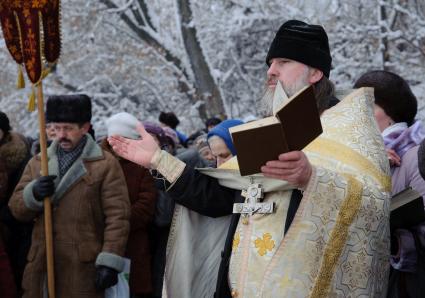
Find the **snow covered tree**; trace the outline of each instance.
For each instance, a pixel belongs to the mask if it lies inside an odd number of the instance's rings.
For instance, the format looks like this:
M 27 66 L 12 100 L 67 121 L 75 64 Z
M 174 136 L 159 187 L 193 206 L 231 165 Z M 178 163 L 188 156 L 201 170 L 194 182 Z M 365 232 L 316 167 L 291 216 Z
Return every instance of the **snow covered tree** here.
M 123 4 L 119 3 L 121 1 L 105 0 L 99 1 L 109 8 L 109 13 L 116 13 L 127 28 L 131 30 L 140 40 L 155 50 L 158 54 L 163 56 L 164 59 L 174 71 L 179 81 L 179 88 L 186 93 L 191 103 L 198 101 L 202 101 L 201 117 L 205 119 L 208 116 L 216 115 L 225 116 L 221 94 L 212 76 L 210 67 L 204 55 L 197 37 L 197 32 L 196 28 L 193 24 L 193 19 L 192 12 L 189 0 L 177 0 L 171 5 L 166 6 L 171 10 L 175 10 L 174 25 L 180 35 L 180 40 L 172 40 L 172 35 L 165 32 L 160 33 L 158 29 L 159 23 L 152 19 L 159 17 L 151 12 L 145 0 L 130 0 Z M 183 45 L 183 57 L 179 57 L 178 51 L 174 52 L 174 50 L 180 41 Z M 208 110 L 204 107 L 208 104 Z
M 156 120 L 160 111 L 174 111 L 181 121 L 181 129 L 188 134 L 203 127 L 202 119 L 211 115 L 225 115 L 232 118 L 243 118 L 249 115 L 261 116 L 258 111 L 258 102 L 263 92 L 266 75 L 265 56 L 275 32 L 284 21 L 294 18 L 323 25 L 328 32 L 333 59 L 331 77 L 339 89 L 350 88 L 361 74 L 371 69 L 387 69 L 397 73 L 408 80 L 419 100 L 420 113 L 419 118 L 424 119 L 425 87 L 423 72 L 425 65 L 425 2 L 416 0 L 381 0 L 377 1 L 361 0 L 355 2 L 347 0 L 266 0 L 158 0 L 154 1 L 138 0 L 74 0 L 62 2 L 62 20 L 63 44 L 61 58 L 54 71 L 45 81 L 45 95 L 65 93 L 86 93 L 93 98 L 93 121 L 97 134 L 105 134 L 104 119 L 117 112 L 125 111 L 133 114 L 141 120 Z M 36 116 L 25 111 L 29 88 L 18 91 L 14 88 L 17 69 L 5 47 L 4 42 L 0 37 L 0 109 L 9 114 L 15 127 L 29 135 L 35 131 Z

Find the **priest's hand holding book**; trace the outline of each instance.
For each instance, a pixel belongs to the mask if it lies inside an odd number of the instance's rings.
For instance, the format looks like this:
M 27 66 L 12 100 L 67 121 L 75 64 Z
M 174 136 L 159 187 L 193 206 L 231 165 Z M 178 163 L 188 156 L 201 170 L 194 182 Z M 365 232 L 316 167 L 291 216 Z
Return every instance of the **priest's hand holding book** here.
M 236 149 L 239 169 L 242 176 L 252 175 L 261 172 L 264 176 L 283 180 L 300 189 L 305 189 L 313 172 L 313 168 L 306 156 L 301 150 L 319 136 L 323 131 L 318 110 L 313 87 L 306 86 L 290 98 L 283 100 L 283 105 L 276 110 L 275 115 L 255 121 L 230 128 L 229 130 L 232 136 L 233 143 Z M 275 95 L 279 98 L 284 91 L 279 83 L 276 87 Z M 283 91 L 278 92 L 279 88 Z
M 285 153 L 279 155 L 278 160 L 268 161 L 265 165 L 261 167 L 261 171 L 264 176 L 272 178 L 284 180 L 288 182 L 292 185 L 296 187 L 301 189 L 305 189 L 311 177 L 312 173 L 312 166 L 309 161 L 306 155 L 301 151 L 293 151 Z

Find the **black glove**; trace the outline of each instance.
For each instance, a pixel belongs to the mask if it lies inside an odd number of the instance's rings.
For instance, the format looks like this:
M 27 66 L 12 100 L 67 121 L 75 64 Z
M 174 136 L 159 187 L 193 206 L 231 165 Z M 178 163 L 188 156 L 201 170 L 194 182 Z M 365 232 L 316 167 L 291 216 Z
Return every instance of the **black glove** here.
M 118 281 L 118 271 L 115 270 L 111 268 L 104 266 L 100 265 L 96 267 L 96 277 L 95 284 L 97 289 L 99 290 L 103 290 L 110 287 L 114 286 Z
M 37 201 L 42 201 L 45 197 L 49 197 L 54 194 L 55 188 L 54 181 L 57 177 L 54 175 L 50 175 L 48 176 L 43 176 L 37 179 L 33 186 L 32 191 L 34 196 Z

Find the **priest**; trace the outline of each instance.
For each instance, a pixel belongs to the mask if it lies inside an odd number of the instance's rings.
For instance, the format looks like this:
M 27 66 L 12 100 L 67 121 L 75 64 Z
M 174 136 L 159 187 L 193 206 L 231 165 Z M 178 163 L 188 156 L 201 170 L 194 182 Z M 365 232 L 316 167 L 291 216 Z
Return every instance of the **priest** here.
M 237 159 L 231 159 L 218 169 L 193 169 L 160 149 L 140 124 L 138 128 L 142 140 L 131 140 L 118 136 L 110 137 L 109 141 L 115 151 L 125 158 L 155 170 L 167 181 L 167 190 L 179 206 L 175 212 L 168 245 L 164 294 L 176 297 L 342 297 L 354 296 L 377 297 L 385 296 L 388 271 L 389 239 L 389 192 L 391 188 L 388 162 L 381 137 L 373 117 L 373 90 L 365 88 L 356 90 L 335 106 L 326 110 L 334 102 L 332 85 L 328 79 L 331 66 L 331 59 L 326 31 L 321 27 L 294 20 L 282 24 L 270 47 L 266 60 L 268 66 L 268 85 L 271 90 L 280 82 L 289 97 L 308 84 L 314 85 L 324 133 L 303 150 L 281 154 L 277 160 L 268 162 L 262 168 L 262 173 L 246 177 L 239 176 Z M 243 207 L 260 206 L 247 213 Z M 270 106 L 278 106 L 272 102 Z

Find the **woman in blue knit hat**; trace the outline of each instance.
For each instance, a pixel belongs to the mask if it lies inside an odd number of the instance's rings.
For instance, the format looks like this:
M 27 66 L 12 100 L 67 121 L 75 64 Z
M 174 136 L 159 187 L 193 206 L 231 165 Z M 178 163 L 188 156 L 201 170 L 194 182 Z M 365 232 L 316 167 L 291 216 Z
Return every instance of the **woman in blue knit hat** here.
M 229 119 L 222 122 L 216 126 L 208 133 L 207 137 L 210 148 L 212 153 L 216 159 L 217 167 L 218 167 L 232 157 L 236 155 L 236 150 L 232 142 L 232 139 L 228 128 L 243 124 L 244 122 L 240 120 L 234 119 Z

